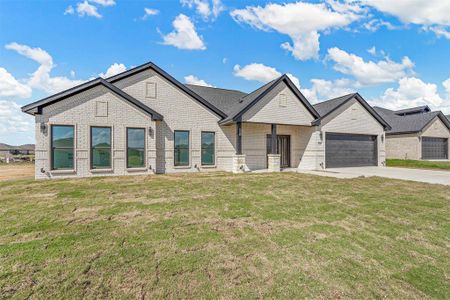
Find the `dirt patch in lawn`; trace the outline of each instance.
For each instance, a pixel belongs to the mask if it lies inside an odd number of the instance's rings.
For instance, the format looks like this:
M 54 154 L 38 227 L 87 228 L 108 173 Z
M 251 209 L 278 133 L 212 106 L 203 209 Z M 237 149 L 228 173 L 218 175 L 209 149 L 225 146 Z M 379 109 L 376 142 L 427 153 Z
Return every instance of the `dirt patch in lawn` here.
M 0 181 L 4 180 L 19 179 L 28 179 L 33 178 L 34 174 L 34 164 L 29 163 L 17 164 L 12 163 L 10 164 L 0 164 Z

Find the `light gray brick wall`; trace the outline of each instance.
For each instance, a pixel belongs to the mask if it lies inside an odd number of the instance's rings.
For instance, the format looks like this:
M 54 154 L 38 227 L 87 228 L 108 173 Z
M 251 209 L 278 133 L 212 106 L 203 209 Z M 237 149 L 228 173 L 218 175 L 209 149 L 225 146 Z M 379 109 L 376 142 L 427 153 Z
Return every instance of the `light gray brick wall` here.
M 378 144 L 378 163 L 381 167 L 385 161 L 385 142 L 383 142 L 384 130 L 382 126 L 356 99 L 352 99 L 340 108 L 332 113 L 324 119 L 322 121 L 319 127 L 315 129 L 312 133 L 306 149 L 304 157 L 298 169 L 323 169 L 325 167 L 325 140 L 326 132 L 375 135 L 377 136 Z M 320 137 L 320 131 L 322 131 L 322 140 Z
M 387 158 L 398 159 L 405 159 L 420 160 L 422 157 L 422 140 L 418 137 L 429 137 L 450 138 L 450 132 L 441 120 L 437 116 L 423 131 L 422 133 L 411 134 L 395 135 L 387 136 L 386 146 Z M 450 157 L 450 148 L 449 150 L 448 157 Z
M 232 159 L 235 154 L 235 125 L 219 126 L 218 122 L 221 118 L 215 114 L 191 97 L 179 89 L 170 82 L 151 70 L 147 70 L 129 77 L 114 83 L 114 84 L 145 104 L 164 116 L 164 121 L 160 122 L 157 127 L 156 137 L 157 165 L 157 172 L 161 173 L 184 172 L 197 172 L 200 170 L 222 170 L 231 171 L 233 166 Z M 190 131 L 190 165 L 187 167 L 174 167 L 174 130 L 186 130 Z M 216 134 L 216 166 L 201 167 L 201 131 L 214 131 Z M 151 98 L 146 97 L 146 87 L 147 83 L 156 83 L 156 98 Z
M 386 136 L 386 157 L 393 159 L 408 159 L 417 160 L 421 158 L 421 145 L 419 139 L 419 134 L 406 134 L 404 135 L 394 135 Z
M 150 117 L 139 110 L 131 106 L 123 100 L 102 86 L 98 86 L 46 107 L 43 110 L 42 115 L 37 115 L 35 119 L 36 147 L 36 171 L 35 175 L 37 179 L 50 178 L 75 177 L 119 175 L 146 174 L 152 174 L 156 164 L 155 139 L 150 133 L 149 128 L 156 129 L 156 123 Z M 63 171 L 52 171 L 50 163 L 50 125 L 75 125 L 75 146 L 74 161 L 75 167 L 73 172 Z M 105 126 L 112 127 L 112 142 L 113 154 L 111 171 L 90 170 L 90 126 Z M 126 170 L 126 127 L 140 127 L 146 129 L 146 170 Z M 98 102 L 108 102 L 108 115 L 100 117 L 96 115 L 96 107 Z M 48 127 L 44 132 L 40 129 L 42 122 Z
M 298 99 L 296 96 L 284 82 L 282 82 L 272 90 L 243 115 L 243 121 L 259 123 L 273 123 L 291 125 L 302 125 L 309 126 L 314 119 L 310 112 L 306 108 Z M 280 105 L 280 97 L 284 97 L 287 105 Z

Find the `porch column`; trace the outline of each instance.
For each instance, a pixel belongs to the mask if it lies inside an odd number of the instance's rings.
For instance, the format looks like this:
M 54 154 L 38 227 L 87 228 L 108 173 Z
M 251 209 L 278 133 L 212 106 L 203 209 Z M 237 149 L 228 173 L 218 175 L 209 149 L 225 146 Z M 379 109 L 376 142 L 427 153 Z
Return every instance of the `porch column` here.
M 236 125 L 236 154 L 238 155 L 242 155 L 242 124 L 241 122 L 237 122 Z
M 271 124 L 271 154 L 276 154 L 277 152 L 277 124 Z
M 242 123 L 237 121 L 236 126 L 236 153 L 233 158 L 232 172 L 235 173 L 240 173 L 248 170 L 245 160 L 245 155 L 242 154 Z
M 277 125 L 272 123 L 271 128 L 271 146 L 270 153 L 267 158 L 268 164 L 268 171 L 273 172 L 278 172 L 281 170 L 280 163 L 280 154 L 277 154 L 277 140 L 278 142 L 277 135 Z

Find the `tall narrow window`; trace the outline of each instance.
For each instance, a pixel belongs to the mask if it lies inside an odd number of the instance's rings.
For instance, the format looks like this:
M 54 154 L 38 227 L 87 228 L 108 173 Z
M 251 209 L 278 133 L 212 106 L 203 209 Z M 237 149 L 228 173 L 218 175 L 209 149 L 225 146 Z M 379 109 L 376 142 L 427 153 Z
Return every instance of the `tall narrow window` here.
M 51 130 L 51 169 L 54 170 L 74 169 L 74 126 L 64 125 L 52 125 Z
M 201 164 L 204 165 L 215 165 L 215 133 L 213 132 L 202 132 L 201 135 Z
M 108 169 L 112 167 L 111 150 L 111 127 L 91 127 L 91 169 Z
M 127 128 L 127 168 L 141 168 L 145 167 L 145 128 Z
M 175 131 L 174 136 L 174 165 L 177 166 L 188 166 L 189 164 L 189 131 Z

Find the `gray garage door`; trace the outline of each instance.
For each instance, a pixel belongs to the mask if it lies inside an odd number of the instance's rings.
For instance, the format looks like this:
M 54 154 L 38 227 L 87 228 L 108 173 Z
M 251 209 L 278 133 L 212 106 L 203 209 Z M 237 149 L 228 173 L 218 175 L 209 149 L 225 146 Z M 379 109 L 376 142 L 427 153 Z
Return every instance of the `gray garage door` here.
M 448 157 L 448 139 L 444 138 L 426 137 L 422 137 L 422 158 L 425 159 L 447 159 Z
M 377 140 L 376 136 L 370 135 L 342 134 L 338 133 L 326 133 L 326 152 L 325 150 L 326 158 L 326 168 L 345 167 L 370 166 L 377 166 Z

